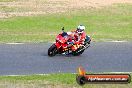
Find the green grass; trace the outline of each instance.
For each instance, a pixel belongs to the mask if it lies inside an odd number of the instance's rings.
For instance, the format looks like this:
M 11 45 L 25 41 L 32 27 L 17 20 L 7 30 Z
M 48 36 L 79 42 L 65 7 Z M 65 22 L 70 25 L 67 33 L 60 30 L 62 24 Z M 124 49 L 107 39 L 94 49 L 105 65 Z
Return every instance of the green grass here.
M 76 74 L 64 73 L 66 74 L 60 73 L 62 74 L 57 74 L 41 75 L 37 75 L 21 76 L 0 76 L 0 88 L 13 88 L 11 87 L 15 88 L 19 86 L 19 88 L 130 88 L 132 85 L 132 83 L 128 84 L 87 84 L 83 86 L 78 85 L 76 82 Z
M 64 13 L 60 13 L 44 15 L 35 16 L 25 17 L 14 17 L 6 19 L 0 19 L 0 42 L 41 42 L 54 41 L 56 34 L 60 33 L 61 32 L 60 28 L 64 26 L 67 32 L 68 31 L 69 31 L 76 28 L 78 24 L 84 24 L 86 27 L 86 33 L 92 37 L 95 41 L 117 40 L 124 40 L 131 41 L 132 39 L 132 5 L 130 4 L 117 4 L 109 7 L 99 8 L 98 9 L 94 8 L 92 9 L 71 11 Z

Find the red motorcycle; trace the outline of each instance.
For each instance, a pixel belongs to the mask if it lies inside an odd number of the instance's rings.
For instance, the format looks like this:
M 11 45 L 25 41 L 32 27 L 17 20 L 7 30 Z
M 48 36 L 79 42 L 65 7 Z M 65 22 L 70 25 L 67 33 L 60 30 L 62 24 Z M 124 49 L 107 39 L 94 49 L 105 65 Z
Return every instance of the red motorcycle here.
M 48 50 L 48 55 L 51 56 L 55 56 L 57 54 L 64 54 L 68 55 L 71 54 L 75 56 L 77 56 L 83 53 L 85 49 L 87 49 L 90 45 L 90 40 L 91 42 L 90 36 L 86 36 L 84 44 L 79 47 L 76 51 L 72 51 L 71 46 L 74 46 L 74 44 L 68 44 L 70 43 L 68 43 L 70 39 L 71 41 L 71 36 L 68 35 L 67 32 L 64 32 L 64 26 L 62 29 L 63 32 L 57 35 L 56 40 L 57 41 L 53 44 L 52 45 Z M 70 45 L 70 48 L 69 46 Z

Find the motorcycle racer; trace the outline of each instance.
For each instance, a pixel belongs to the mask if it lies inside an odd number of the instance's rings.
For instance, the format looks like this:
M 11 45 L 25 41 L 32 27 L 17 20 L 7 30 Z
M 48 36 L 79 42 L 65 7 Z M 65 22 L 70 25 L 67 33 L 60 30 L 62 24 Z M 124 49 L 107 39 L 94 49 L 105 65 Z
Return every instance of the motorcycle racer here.
M 83 45 L 86 37 L 86 33 L 84 32 L 85 28 L 85 26 L 81 25 L 79 25 L 75 31 L 67 32 L 67 34 L 71 36 L 72 39 L 68 42 L 70 48 L 70 45 L 74 45 L 72 46 L 71 47 L 72 51 L 76 51 L 81 45 Z
M 57 54 L 63 54 L 68 55 L 73 54 L 71 55 L 77 56 L 81 55 L 90 45 L 91 38 L 89 37 L 91 36 L 87 36 L 85 32 L 84 33 L 85 27 L 86 26 L 80 25 L 75 30 L 70 32 L 65 32 L 64 30 L 64 26 L 62 29 L 62 33 L 58 34 L 56 37 L 56 42 L 52 44 L 48 50 L 48 55 L 51 56 L 55 56 Z

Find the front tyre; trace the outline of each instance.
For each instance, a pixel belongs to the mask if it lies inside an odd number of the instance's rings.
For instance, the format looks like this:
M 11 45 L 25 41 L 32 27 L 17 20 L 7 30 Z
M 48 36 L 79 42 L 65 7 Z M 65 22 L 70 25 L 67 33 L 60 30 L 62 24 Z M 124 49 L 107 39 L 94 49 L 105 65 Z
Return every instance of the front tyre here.
M 48 50 L 48 56 L 53 57 L 51 56 L 55 56 L 57 53 L 57 48 L 55 44 L 53 44 Z

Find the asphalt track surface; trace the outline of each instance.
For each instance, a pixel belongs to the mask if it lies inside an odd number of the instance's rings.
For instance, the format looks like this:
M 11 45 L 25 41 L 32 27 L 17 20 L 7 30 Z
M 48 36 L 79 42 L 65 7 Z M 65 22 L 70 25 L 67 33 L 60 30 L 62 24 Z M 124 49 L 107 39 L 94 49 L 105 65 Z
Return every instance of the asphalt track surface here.
M 47 52 L 47 51 L 51 44 L 50 43 L 46 43 L 30 44 L 31 43 L 25 44 L 19 44 L 15 45 L 9 44 L 0 44 L 0 75 L 23 75 L 38 74 L 57 73 L 76 73 L 79 66 L 83 66 L 88 72 L 132 72 L 132 42 L 92 42 L 90 47 L 80 56 L 69 56 L 59 55 L 52 57 L 48 57 Z

